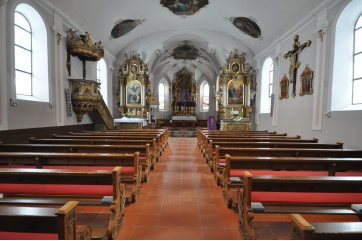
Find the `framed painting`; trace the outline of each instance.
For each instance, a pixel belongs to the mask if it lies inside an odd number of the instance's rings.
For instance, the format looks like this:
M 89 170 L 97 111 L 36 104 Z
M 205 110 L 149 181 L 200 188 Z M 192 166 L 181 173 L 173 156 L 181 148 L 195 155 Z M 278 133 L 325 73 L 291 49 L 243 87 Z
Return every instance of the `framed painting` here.
M 137 107 L 141 106 L 142 100 L 142 87 L 141 83 L 137 80 L 132 80 L 127 83 L 126 93 L 127 97 L 127 106 L 132 106 Z
M 150 105 L 157 105 L 158 100 L 157 96 L 151 96 L 150 99 Z
M 242 80 L 241 79 L 237 79 L 229 82 L 227 92 L 227 104 L 230 105 L 243 105 L 244 103 L 244 84 Z
M 312 84 L 313 76 L 313 71 L 310 70 L 307 65 L 304 70 L 300 77 L 300 90 L 299 95 L 302 96 L 306 94 L 312 94 L 313 92 Z
M 238 63 L 234 63 L 232 66 L 232 70 L 235 74 L 236 73 L 238 72 L 240 68 L 239 69 L 239 64 Z
M 133 64 L 130 68 L 130 70 L 131 74 L 135 75 L 137 72 L 137 65 Z
M 280 82 L 280 90 L 279 99 L 285 99 L 283 98 L 288 99 L 289 97 L 289 81 L 285 74 L 284 75 L 281 81 Z

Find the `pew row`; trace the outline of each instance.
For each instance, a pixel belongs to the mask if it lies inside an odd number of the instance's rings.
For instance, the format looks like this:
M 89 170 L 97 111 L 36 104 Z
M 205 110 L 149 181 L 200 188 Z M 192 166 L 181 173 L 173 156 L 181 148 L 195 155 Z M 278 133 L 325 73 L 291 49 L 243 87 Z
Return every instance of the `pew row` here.
M 67 144 L 74 145 L 72 144 L 94 145 L 143 145 L 150 144 L 150 150 L 149 148 L 150 157 L 152 161 L 150 164 L 150 169 L 154 169 L 156 164 L 156 162 L 159 158 L 159 155 L 155 139 L 151 140 L 128 140 L 110 139 L 104 140 L 106 139 L 71 139 L 73 138 L 65 139 L 42 139 L 44 138 L 39 139 L 34 137 L 30 137 L 32 138 L 29 138 L 29 143 L 32 144 Z
M 240 219 L 239 222 L 239 230 L 244 239 L 255 239 L 255 233 L 252 222 L 254 218 L 254 212 L 269 213 L 275 213 L 324 214 L 357 215 L 361 220 L 362 214 L 351 209 L 351 204 L 360 201 L 362 197 L 362 177 L 338 177 L 304 176 L 272 176 L 268 175 L 256 176 L 252 176 L 249 172 L 245 171 L 243 177 L 243 188 L 238 190 L 238 207 Z M 253 210 L 252 206 L 252 202 L 260 202 L 263 208 Z
M 270 157 L 248 156 L 231 156 L 227 154 L 225 155 L 226 161 L 226 166 L 223 173 L 223 197 L 226 204 L 229 208 L 235 206 L 237 202 L 237 198 L 235 194 L 238 188 L 242 188 L 243 183 L 242 182 L 243 171 L 248 170 L 251 174 L 274 175 L 284 175 L 288 173 L 292 175 L 306 175 L 304 171 L 308 171 L 308 175 L 313 175 L 336 176 L 337 171 L 339 176 L 344 175 L 355 175 L 362 176 L 362 155 L 358 158 L 340 158 L 330 157 L 326 158 L 314 157 Z M 358 150 L 360 154 L 362 154 L 362 150 Z
M 301 215 L 297 214 L 290 214 L 291 222 L 291 234 L 290 238 L 293 240 L 360 240 L 362 237 L 362 222 L 316 222 L 310 223 L 305 220 Z
M 126 196 L 128 202 L 135 202 L 140 194 L 142 174 L 142 168 L 139 164 L 139 153 L 137 152 L 133 154 L 103 153 L 55 153 L 33 152 L 0 152 L 0 164 L 5 166 L 8 165 L 11 167 L 11 165 L 32 165 L 39 169 L 43 168 L 45 166 L 49 167 L 62 166 L 80 166 L 83 168 L 96 170 L 99 166 L 107 167 L 122 166 L 121 175 L 121 182 L 126 185 Z
M 82 225 L 77 228 L 76 217 L 76 207 L 78 203 L 77 201 L 70 201 L 60 208 L 34 207 L 18 207 L 0 206 L 0 232 L 14 232 L 21 233 L 17 235 L 19 240 L 26 238 L 27 234 L 20 234 L 23 233 L 38 233 L 57 234 L 57 239 L 62 240 L 90 240 L 92 237 L 92 228 L 88 225 Z M 0 234 L 3 238 L 7 239 L 6 235 Z
M 93 145 L 71 144 L 59 144 L 55 145 L 49 144 L 2 144 L 0 141 L 0 152 L 44 152 L 71 153 L 119 153 L 128 154 L 132 153 L 139 152 L 139 163 L 142 167 L 142 181 L 146 182 L 149 178 L 151 165 L 151 160 L 149 148 L 149 144 L 144 145 Z
M 86 205 L 101 205 L 102 198 L 106 195 L 111 195 L 111 202 L 102 205 L 110 205 L 110 219 L 108 225 L 105 227 L 100 226 L 92 232 L 92 239 L 100 239 L 107 237 L 110 239 L 115 239 L 120 231 L 124 221 L 124 214 L 123 214 L 126 196 L 125 193 L 125 185 L 121 183 L 121 167 L 116 167 L 112 170 L 85 170 L 63 169 L 43 169 L 21 168 L 0 168 L 0 192 L 3 196 L 0 200 L 0 204 L 13 205 L 58 205 L 62 205 L 70 200 L 78 200 L 80 205 L 82 202 Z

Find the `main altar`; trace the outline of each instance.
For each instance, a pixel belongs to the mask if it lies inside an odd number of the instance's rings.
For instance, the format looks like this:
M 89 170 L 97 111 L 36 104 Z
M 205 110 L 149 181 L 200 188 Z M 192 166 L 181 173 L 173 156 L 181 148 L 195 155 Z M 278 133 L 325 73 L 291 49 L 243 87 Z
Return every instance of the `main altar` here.
M 250 116 L 252 112 L 252 109 L 250 105 L 250 93 L 252 82 L 252 78 L 253 74 L 249 64 L 245 62 L 245 52 L 239 55 L 237 49 L 234 50 L 230 54 L 220 73 L 218 84 L 218 90 L 215 94 L 218 102 L 218 120 L 221 130 L 238 130 L 242 131 L 246 130 L 250 130 L 251 124 L 251 120 Z
M 182 70 L 176 73 L 175 78 L 172 82 L 170 90 L 172 98 L 171 106 L 172 110 L 172 118 L 171 122 L 173 127 L 183 128 L 187 127 L 191 127 L 195 128 L 196 126 L 195 107 L 196 109 L 196 94 L 198 90 L 196 86 L 196 82 L 193 78 L 192 73 L 187 71 L 185 67 Z

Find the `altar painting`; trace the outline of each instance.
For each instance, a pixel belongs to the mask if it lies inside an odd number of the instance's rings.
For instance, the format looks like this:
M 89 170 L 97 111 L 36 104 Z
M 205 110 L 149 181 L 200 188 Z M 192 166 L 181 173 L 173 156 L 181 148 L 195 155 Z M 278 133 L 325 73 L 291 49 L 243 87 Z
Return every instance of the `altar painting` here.
M 243 101 L 244 95 L 244 84 L 242 80 L 233 80 L 228 83 L 227 101 L 228 105 L 235 105 L 233 104 L 243 105 L 244 103 L 244 99 Z
M 207 0 L 161 0 L 160 4 L 161 4 L 165 7 L 166 7 L 175 14 L 178 15 L 192 15 L 194 14 L 209 3 L 209 1 Z
M 141 92 L 142 89 L 141 84 L 138 80 L 131 80 L 127 85 L 127 105 L 132 105 L 136 106 L 141 105 L 141 97 L 142 99 Z

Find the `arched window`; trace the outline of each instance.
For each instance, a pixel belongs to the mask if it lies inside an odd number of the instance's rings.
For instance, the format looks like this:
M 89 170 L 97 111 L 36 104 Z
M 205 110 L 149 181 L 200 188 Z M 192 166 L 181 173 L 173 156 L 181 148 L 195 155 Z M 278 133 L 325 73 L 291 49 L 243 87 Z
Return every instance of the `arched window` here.
M 202 108 L 204 110 L 209 110 L 209 86 L 207 83 L 203 86 L 203 90 L 202 103 L 203 103 Z
M 270 113 L 271 103 L 271 96 L 273 93 L 273 80 L 274 68 L 273 61 L 270 57 L 265 60 L 262 68 L 261 83 L 260 104 L 260 113 Z
M 362 14 L 357 21 L 355 26 L 354 41 L 354 65 L 353 84 L 353 104 L 362 104 L 362 51 Z
M 159 109 L 161 110 L 165 110 L 165 88 L 163 83 L 160 83 L 159 86 Z
M 15 36 L 14 40 L 15 50 L 15 77 L 16 91 L 18 95 L 23 95 L 33 96 L 32 87 L 32 32 L 30 24 L 23 14 L 15 11 L 14 18 L 14 30 Z
M 269 74 L 269 103 L 268 107 L 270 111 L 271 105 L 271 97 L 273 93 L 273 73 L 274 75 L 273 70 L 273 62 L 270 67 Z
M 14 82 L 16 97 L 18 99 L 45 102 L 49 102 L 50 91 L 49 86 L 50 79 L 49 72 L 48 49 L 48 38 L 47 29 L 43 19 L 39 13 L 30 4 L 20 3 L 15 9 L 13 13 L 14 25 L 14 53 L 13 68 L 14 78 L 11 80 Z
M 98 61 L 97 63 L 97 71 L 96 69 L 97 73 L 97 82 L 100 83 L 101 83 L 100 76 L 100 65 Z
M 362 48 L 361 44 L 362 38 L 362 31 L 361 27 L 362 22 L 361 15 L 362 8 L 361 1 L 357 0 L 352 0 L 346 4 L 339 16 L 335 26 L 335 35 L 333 57 L 333 70 L 332 82 L 330 92 L 330 111 L 337 111 L 362 110 L 362 98 L 361 94 L 362 88 L 362 71 L 361 67 L 362 63 Z

